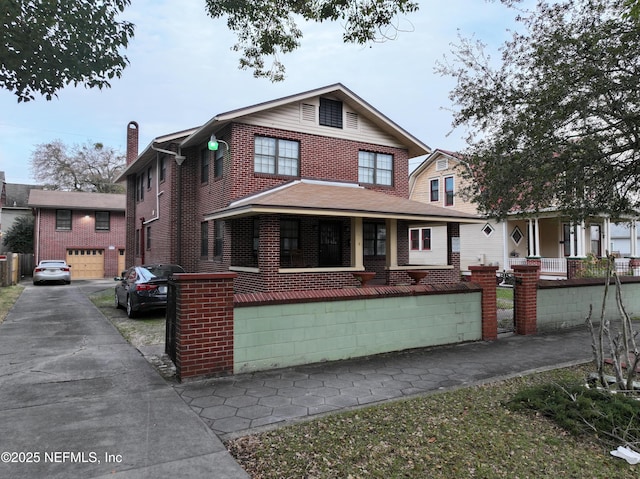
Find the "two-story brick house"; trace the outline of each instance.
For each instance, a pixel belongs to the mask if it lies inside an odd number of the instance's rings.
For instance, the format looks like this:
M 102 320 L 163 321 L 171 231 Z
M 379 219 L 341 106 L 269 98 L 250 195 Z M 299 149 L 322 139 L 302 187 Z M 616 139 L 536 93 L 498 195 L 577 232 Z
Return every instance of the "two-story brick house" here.
M 28 206 L 34 211 L 34 251 L 36 264 L 42 260 L 62 259 L 71 265 L 72 280 L 83 279 L 92 279 L 118 276 L 125 267 L 125 240 L 126 234 L 125 211 L 125 195 L 82 192 L 54 191 L 32 189 L 29 195 Z
M 138 124 L 131 122 L 128 127 L 128 166 L 118 180 L 127 182 L 127 264 L 176 262 L 191 272 L 237 271 L 237 291 L 269 291 L 317 288 L 327 289 L 358 285 L 357 276 L 364 271 L 376 272 L 376 280 L 385 284 L 409 283 L 407 271 L 416 268 L 408 264 L 409 227 L 415 224 L 447 225 L 447 237 L 440 238 L 442 254 L 420 269 L 429 269 L 430 281 L 451 282 L 459 280 L 458 224 L 478 221 L 476 216 L 408 200 L 408 158 L 429 153 L 429 148 L 342 85 L 337 84 L 217 115 L 198 128 L 156 137 L 144 151 L 137 155 Z M 212 136 L 219 141 L 217 151 L 207 148 Z

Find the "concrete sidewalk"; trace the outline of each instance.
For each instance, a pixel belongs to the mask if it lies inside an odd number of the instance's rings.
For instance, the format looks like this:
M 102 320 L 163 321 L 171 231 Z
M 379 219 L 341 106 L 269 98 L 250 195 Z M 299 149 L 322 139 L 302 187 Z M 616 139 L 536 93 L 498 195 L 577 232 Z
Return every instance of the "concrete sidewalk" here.
M 169 477 L 192 478 L 248 478 L 226 450 L 220 440 L 185 403 L 176 392 L 119 333 L 88 299 L 86 294 L 112 286 L 114 281 L 77 281 L 68 286 L 49 285 L 36 287 L 28 284 L 0 329 L 0 478 L 158 478 Z
M 546 334 L 527 336 L 503 336 L 494 342 L 479 342 L 388 354 L 367 358 L 312 365 L 229 377 L 188 382 L 175 387 L 183 398 L 220 438 L 227 439 L 305 419 L 318 415 L 451 388 L 466 386 L 537 371 L 592 361 L 591 341 L 589 331 L 585 327 Z

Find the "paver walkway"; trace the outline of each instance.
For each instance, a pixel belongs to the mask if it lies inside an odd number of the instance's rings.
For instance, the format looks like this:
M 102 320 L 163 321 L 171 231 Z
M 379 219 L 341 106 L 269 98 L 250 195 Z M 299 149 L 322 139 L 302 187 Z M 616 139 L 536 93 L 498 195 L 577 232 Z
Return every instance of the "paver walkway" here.
M 188 382 L 174 386 L 183 399 L 211 428 L 219 437 L 225 439 L 284 424 L 317 415 L 435 391 L 478 383 L 540 370 L 586 362 L 592 359 L 590 336 L 585 327 L 553 333 L 528 336 L 504 336 L 493 342 L 480 342 L 382 355 L 369 358 L 303 366 L 293 368 Z

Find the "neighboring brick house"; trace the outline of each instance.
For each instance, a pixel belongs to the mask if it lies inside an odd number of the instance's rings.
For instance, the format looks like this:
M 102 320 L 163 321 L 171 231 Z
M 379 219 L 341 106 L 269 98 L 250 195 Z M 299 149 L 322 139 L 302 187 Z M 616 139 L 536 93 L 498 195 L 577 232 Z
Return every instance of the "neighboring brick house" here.
M 26 216 L 31 218 L 32 214 L 31 208 L 28 205 L 29 192 L 33 189 L 42 189 L 44 186 L 36 185 L 5 183 L 5 172 L 0 172 L 0 180 L 2 185 L 0 195 L 0 236 L 4 236 L 5 233 L 11 229 L 17 218 Z M 0 252 L 4 253 L 9 251 L 8 247 L 0 239 Z
M 132 121 L 128 126 L 127 167 L 118 180 L 127 182 L 127 263 L 177 262 L 190 272 L 237 272 L 236 291 L 243 292 L 340 288 L 359 284 L 356 277 L 364 271 L 376 272 L 376 281 L 387 284 L 410 283 L 408 271 L 417 268 L 408 264 L 409 228 L 416 224 L 447 225 L 447 236 L 441 239 L 439 256 L 420 268 L 429 270 L 428 281 L 451 282 L 459 281 L 458 224 L 478 221 L 476 216 L 408 200 L 408 159 L 430 152 L 428 147 L 339 83 L 322 88 L 216 115 L 203 126 L 158 137 L 139 155 L 137 151 L 138 125 Z M 219 141 L 217 150 L 211 151 L 207 145 L 213 134 Z
M 34 250 L 36 263 L 42 260 L 53 259 L 64 259 L 71 265 L 72 279 L 91 279 L 118 276 L 125 268 L 125 240 L 126 236 L 125 207 L 126 202 L 125 195 L 82 192 L 31 190 L 28 205 L 32 208 L 35 219 L 34 226 Z

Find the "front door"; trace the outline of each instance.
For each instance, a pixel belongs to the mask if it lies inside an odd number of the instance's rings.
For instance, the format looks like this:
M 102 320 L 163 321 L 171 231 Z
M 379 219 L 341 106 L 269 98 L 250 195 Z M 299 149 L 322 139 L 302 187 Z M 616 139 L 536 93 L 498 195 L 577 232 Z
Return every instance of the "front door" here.
M 329 267 L 330 266 L 340 266 L 342 251 L 341 245 L 342 223 L 335 221 L 321 221 L 319 224 L 319 266 Z
M 601 230 L 601 224 L 591 224 L 590 227 L 591 253 L 598 257 L 603 257 L 602 251 Z

